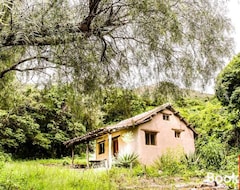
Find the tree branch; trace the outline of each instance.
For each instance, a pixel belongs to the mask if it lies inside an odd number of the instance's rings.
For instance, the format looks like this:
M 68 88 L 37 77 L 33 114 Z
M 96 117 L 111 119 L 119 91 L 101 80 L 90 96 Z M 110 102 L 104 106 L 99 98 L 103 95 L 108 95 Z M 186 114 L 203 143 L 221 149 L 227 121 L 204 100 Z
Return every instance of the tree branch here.
M 96 15 L 98 7 L 98 6 L 101 0 L 89 0 L 89 12 L 87 17 L 81 22 L 79 27 L 80 31 L 84 33 L 88 33 L 91 32 L 91 24 L 93 20 L 96 17 L 97 13 Z
M 0 35 L 0 48 L 2 47 L 13 46 L 22 46 L 24 45 L 37 46 L 56 45 L 65 43 L 69 42 L 73 42 L 77 39 L 76 35 L 80 36 L 85 34 L 85 37 L 89 37 L 93 34 L 91 28 L 91 24 L 93 20 L 100 12 L 97 12 L 99 4 L 101 0 L 89 0 L 89 10 L 88 14 L 82 21 L 77 24 L 72 24 L 68 23 L 63 25 L 65 26 L 59 25 L 54 26 L 47 28 L 43 29 L 45 30 L 35 31 L 27 34 L 23 32 L 18 32 L 21 31 L 21 26 L 15 26 L 15 31 L 9 31 Z M 63 38 L 63 33 L 68 33 L 67 37 Z
M 47 57 L 39 56 L 35 56 L 33 57 L 27 58 L 20 61 L 8 68 L 0 72 L 0 78 L 3 78 L 7 73 L 15 70 L 16 71 L 24 71 L 16 67 L 18 66 L 25 62 L 30 61 L 36 59 L 42 59 L 46 61 L 50 61 L 49 60 Z M 30 70 L 34 70 L 32 69 L 27 69 Z M 27 70 L 26 68 L 25 70 Z
M 105 37 L 100 36 L 101 41 L 102 39 L 103 48 L 101 56 L 101 61 L 107 60 L 106 53 L 107 47 L 107 43 L 105 39 L 103 38 Z
M 17 68 L 13 70 L 21 72 L 30 71 L 34 71 L 47 69 L 52 68 L 52 69 L 56 69 L 58 67 L 53 67 L 48 66 L 44 67 L 35 67 L 31 68 L 19 69 Z

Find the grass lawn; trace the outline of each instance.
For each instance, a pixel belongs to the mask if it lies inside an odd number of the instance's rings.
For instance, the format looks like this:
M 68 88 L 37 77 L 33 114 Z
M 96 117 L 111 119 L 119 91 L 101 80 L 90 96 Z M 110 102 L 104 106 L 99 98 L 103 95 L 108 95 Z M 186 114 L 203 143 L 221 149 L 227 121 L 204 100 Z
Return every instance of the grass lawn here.
M 37 161 L 29 161 L 7 162 L 4 166 L 0 171 L 0 189 L 3 190 L 9 189 L 13 190 L 26 190 L 64 190 L 79 189 L 83 190 L 96 189 L 116 189 L 116 185 L 110 181 L 107 171 L 82 170 L 72 169 L 70 167 L 59 164 L 58 165 L 56 161 L 52 160 L 54 162 L 48 162 L 45 160 L 41 160 Z
M 74 169 L 69 166 L 71 165 L 65 165 L 65 163 L 71 163 L 69 159 L 59 160 L 49 159 L 47 160 L 23 161 L 14 161 L 5 163 L 3 167 L 0 170 L 0 190 L 72 190 L 105 190 L 124 189 L 127 187 L 133 187 L 133 189 L 139 187 L 146 187 L 160 185 L 168 185 L 174 182 L 174 180 L 169 180 L 168 178 L 154 177 L 154 175 L 159 175 L 150 170 L 151 176 L 143 175 L 143 167 L 139 166 L 131 170 L 128 168 L 112 168 L 111 170 L 101 169 Z M 76 160 L 76 163 L 83 163 L 84 161 L 80 160 Z M 164 189 L 172 189 L 171 187 Z
M 70 167 L 71 159 L 69 158 L 59 160 L 51 159 L 44 160 L 24 161 L 13 161 L 7 162 L 2 166 L 0 163 L 0 190 L 79 190 L 105 190 L 126 189 L 126 187 L 134 189 L 142 188 L 140 189 L 174 189 L 174 185 L 190 183 L 201 183 L 206 173 L 204 172 L 200 175 L 201 171 L 193 172 L 193 173 L 187 170 L 181 174 L 172 176 L 162 174 L 154 168 L 149 167 L 144 169 L 142 166 L 138 165 L 132 171 L 128 168 L 112 168 L 111 170 L 101 169 L 74 169 Z M 84 163 L 84 160 L 79 159 L 74 162 L 80 164 Z

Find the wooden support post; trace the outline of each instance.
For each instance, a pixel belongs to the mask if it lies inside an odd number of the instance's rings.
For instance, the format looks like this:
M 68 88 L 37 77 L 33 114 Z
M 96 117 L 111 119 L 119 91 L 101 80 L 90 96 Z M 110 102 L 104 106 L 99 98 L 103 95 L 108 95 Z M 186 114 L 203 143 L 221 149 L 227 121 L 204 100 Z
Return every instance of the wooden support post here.
M 74 146 L 73 144 L 71 148 L 72 152 L 72 156 L 71 154 L 72 158 L 72 166 L 74 166 Z
M 108 168 L 111 169 L 112 165 L 112 136 L 110 132 L 108 135 L 109 146 L 108 150 L 109 148 L 108 153 L 109 153 L 108 158 Z
M 240 190 L 240 155 L 238 155 L 238 190 Z
M 86 147 L 86 158 L 87 164 L 87 168 L 89 168 L 89 142 L 87 142 Z

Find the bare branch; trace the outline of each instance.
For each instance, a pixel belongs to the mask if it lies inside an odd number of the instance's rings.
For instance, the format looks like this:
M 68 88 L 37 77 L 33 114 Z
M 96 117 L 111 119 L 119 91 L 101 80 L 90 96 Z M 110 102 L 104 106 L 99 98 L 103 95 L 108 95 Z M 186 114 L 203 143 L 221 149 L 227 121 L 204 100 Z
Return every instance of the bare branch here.
M 32 71 L 37 71 L 47 69 L 54 69 L 59 68 L 57 66 L 53 67 L 54 66 L 47 66 L 43 67 L 36 67 L 21 69 L 15 68 L 14 70 L 19 72 Z
M 42 59 L 46 61 L 50 61 L 49 60 L 47 57 L 39 56 L 35 56 L 33 57 L 27 58 L 20 61 L 8 68 L 0 72 L 0 78 L 3 78 L 8 72 L 15 71 L 24 71 L 18 68 L 17 67 L 23 63 L 29 61 L 36 59 Z M 34 69 L 29 68 L 24 70 L 27 71 L 28 69 L 32 70 Z
M 107 43 L 105 39 L 103 38 L 105 37 L 100 37 L 102 41 L 103 47 L 102 53 L 101 56 L 101 61 L 103 61 L 107 60 L 106 53 L 107 47 Z

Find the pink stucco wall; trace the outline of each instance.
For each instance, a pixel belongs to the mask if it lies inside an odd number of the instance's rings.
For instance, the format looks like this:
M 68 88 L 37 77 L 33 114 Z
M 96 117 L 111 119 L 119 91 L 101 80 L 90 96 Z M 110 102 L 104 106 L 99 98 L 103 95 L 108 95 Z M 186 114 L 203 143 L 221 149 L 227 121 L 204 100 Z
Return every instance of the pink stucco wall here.
M 169 148 L 178 149 L 181 147 L 183 148 L 185 153 L 188 154 L 195 151 L 194 140 L 194 136 L 193 131 L 186 126 L 180 119 L 172 114 L 169 110 L 165 110 L 164 113 L 169 114 L 171 114 L 169 120 L 163 120 L 163 114 L 161 113 L 157 114 L 151 121 L 142 125 L 138 128 L 138 134 L 139 144 L 142 144 L 139 148 L 139 158 L 141 163 L 149 165 L 150 164 L 154 163 L 155 160 Z M 153 131 L 157 132 L 156 145 L 145 145 L 145 131 Z M 175 130 L 179 130 L 182 131 L 180 135 L 180 138 L 176 138 L 175 135 Z
M 187 154 L 195 152 L 194 139 L 194 135 L 193 131 L 186 126 L 178 117 L 174 116 L 172 112 L 168 110 L 164 110 L 163 112 L 159 113 L 152 118 L 152 120 L 137 127 L 112 133 L 112 138 L 118 137 L 119 155 L 122 155 L 133 152 L 139 155 L 139 161 L 143 164 L 149 165 L 153 164 L 155 160 L 169 148 L 173 148 L 173 149 L 177 148 L 182 147 Z M 109 153 L 108 146 L 109 148 L 108 139 L 108 135 L 104 135 L 96 140 L 96 159 L 101 160 L 106 159 L 108 160 Z M 156 132 L 156 145 L 146 145 L 145 140 L 145 131 Z M 99 154 L 98 143 L 103 141 L 105 142 L 105 151 L 103 154 Z M 175 138 L 175 130 L 182 131 L 179 138 Z M 169 120 L 163 120 L 163 114 L 169 114 Z M 127 141 L 124 137 L 127 134 L 132 136 L 131 140 Z M 113 146 L 112 149 L 113 152 Z

